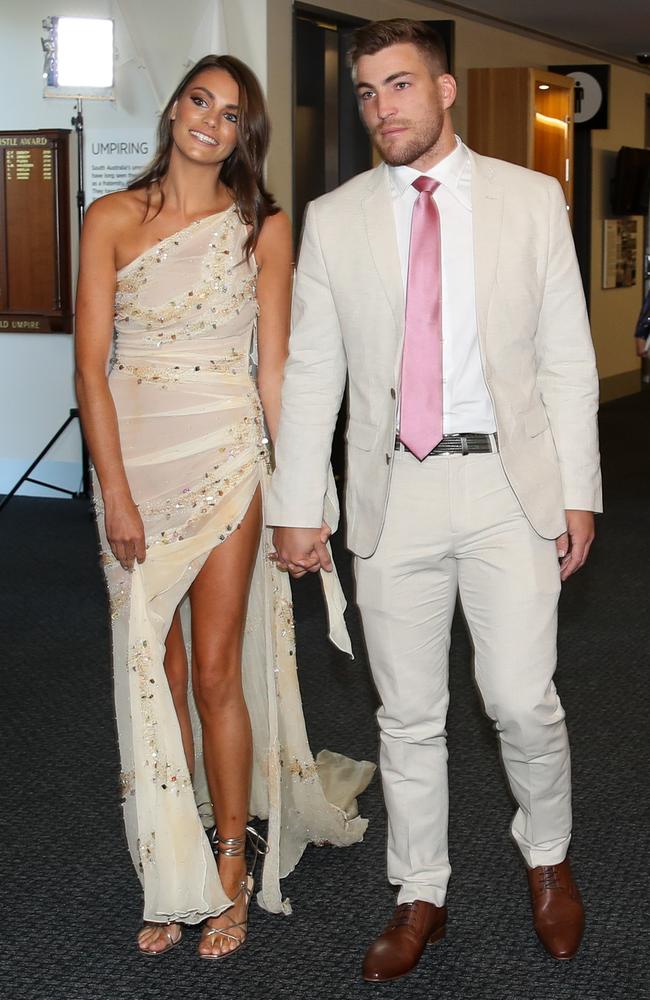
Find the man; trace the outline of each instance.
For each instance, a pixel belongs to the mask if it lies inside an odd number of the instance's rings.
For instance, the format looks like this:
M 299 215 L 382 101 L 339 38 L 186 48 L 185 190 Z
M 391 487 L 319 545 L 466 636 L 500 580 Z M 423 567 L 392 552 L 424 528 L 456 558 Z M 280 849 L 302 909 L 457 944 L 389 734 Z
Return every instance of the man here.
M 642 357 L 646 356 L 650 349 L 650 289 L 645 297 L 638 319 L 634 334 L 635 338 L 637 356 Z
M 363 978 L 377 982 L 398 978 L 416 966 L 426 943 L 444 936 L 448 877 L 446 744 L 447 658 L 454 605 L 458 590 L 475 647 L 475 675 L 487 712 L 495 722 L 510 787 L 518 805 L 511 831 L 527 865 L 535 929 L 551 956 L 570 959 L 579 947 L 585 917 L 566 857 L 571 829 L 569 750 L 564 715 L 552 680 L 556 656 L 556 617 L 560 583 L 584 564 L 594 533 L 593 512 L 601 509 L 596 420 L 597 379 L 581 284 L 561 187 L 546 176 L 472 153 L 454 135 L 450 113 L 457 92 L 438 36 L 423 24 L 400 19 L 359 28 L 351 58 L 361 115 L 384 163 L 310 204 L 306 217 L 294 298 L 294 327 L 286 372 L 274 478 L 266 516 L 275 529 L 276 557 L 296 576 L 330 566 L 323 520 L 331 439 L 345 383 L 349 376 L 348 464 L 346 494 L 348 544 L 354 553 L 357 591 L 372 672 L 379 693 L 380 759 L 388 819 L 388 876 L 400 888 L 394 918 L 364 956 Z

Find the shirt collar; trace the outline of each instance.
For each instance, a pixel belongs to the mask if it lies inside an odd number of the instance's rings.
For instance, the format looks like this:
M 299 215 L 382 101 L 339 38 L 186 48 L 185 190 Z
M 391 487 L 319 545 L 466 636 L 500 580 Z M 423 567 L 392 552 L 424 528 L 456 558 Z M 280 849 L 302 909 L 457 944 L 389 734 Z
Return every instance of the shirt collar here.
M 448 191 L 456 197 L 465 208 L 471 210 L 471 201 L 469 179 L 469 172 L 470 168 L 468 150 L 459 136 L 455 136 L 456 146 L 454 150 L 424 174 L 439 181 Z M 403 195 L 421 173 L 409 166 L 389 166 L 390 182 L 395 196 L 399 199 Z

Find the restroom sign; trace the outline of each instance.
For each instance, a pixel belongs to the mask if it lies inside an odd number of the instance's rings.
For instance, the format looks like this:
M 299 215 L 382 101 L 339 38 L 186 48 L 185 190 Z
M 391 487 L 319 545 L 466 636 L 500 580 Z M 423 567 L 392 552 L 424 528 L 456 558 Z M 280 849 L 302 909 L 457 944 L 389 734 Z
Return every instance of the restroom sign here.
M 549 66 L 549 70 L 571 77 L 575 81 L 574 98 L 574 123 L 591 129 L 608 127 L 609 66 L 605 64 L 585 65 L 575 65 Z

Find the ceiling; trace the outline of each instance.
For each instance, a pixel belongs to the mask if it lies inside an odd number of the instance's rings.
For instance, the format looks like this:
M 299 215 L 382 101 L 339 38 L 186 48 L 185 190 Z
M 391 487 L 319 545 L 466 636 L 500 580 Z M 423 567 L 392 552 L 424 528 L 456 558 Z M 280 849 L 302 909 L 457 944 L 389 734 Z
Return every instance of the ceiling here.
M 617 57 L 635 62 L 637 53 L 650 53 L 650 5 L 647 0 L 563 0 L 481 0 L 459 1 L 451 3 L 436 3 L 436 6 L 455 9 L 458 14 L 466 12 L 498 19 L 552 36 L 557 39 L 598 50 Z

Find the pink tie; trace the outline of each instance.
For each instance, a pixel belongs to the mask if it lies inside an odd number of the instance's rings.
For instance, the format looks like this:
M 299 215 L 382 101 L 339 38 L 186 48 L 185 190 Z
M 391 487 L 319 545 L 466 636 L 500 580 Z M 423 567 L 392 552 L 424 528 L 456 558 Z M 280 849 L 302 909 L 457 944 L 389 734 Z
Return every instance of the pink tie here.
M 439 212 L 432 195 L 440 183 L 426 176 L 421 176 L 412 183 L 419 193 L 412 215 L 406 301 L 405 336 L 402 369 L 400 415 L 400 439 L 420 460 L 424 459 L 443 437 L 442 408 L 441 269 L 441 249 Z

